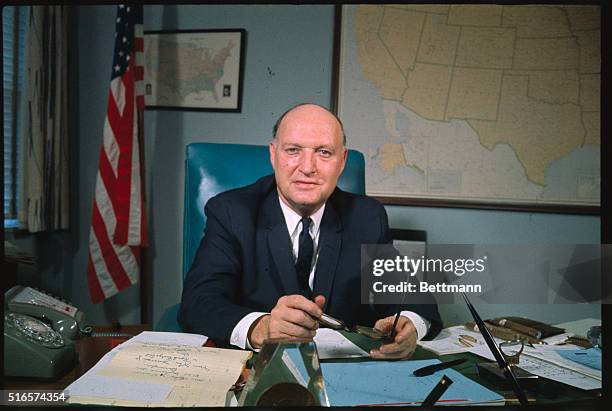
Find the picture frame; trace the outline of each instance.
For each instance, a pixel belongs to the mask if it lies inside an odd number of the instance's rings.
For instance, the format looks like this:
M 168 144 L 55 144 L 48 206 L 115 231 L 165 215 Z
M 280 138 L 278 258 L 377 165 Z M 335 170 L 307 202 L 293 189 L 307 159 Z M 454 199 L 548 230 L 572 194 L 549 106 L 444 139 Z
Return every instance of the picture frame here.
M 146 109 L 155 109 L 230 112 L 241 112 L 243 85 L 246 30 L 242 29 L 217 29 L 213 30 L 194 30 L 144 31 L 144 92 Z
M 420 64 L 418 56 L 410 57 L 405 44 L 393 37 L 394 30 L 416 30 L 430 18 L 443 25 L 453 8 L 463 5 L 402 5 L 390 4 L 362 5 L 336 5 L 332 81 L 332 110 L 342 119 L 350 146 L 364 154 L 366 161 L 366 193 L 384 204 L 456 208 L 599 215 L 602 193 L 602 170 L 605 165 L 596 142 L 602 136 L 593 133 L 593 146 L 586 147 L 579 141 L 575 147 L 576 155 L 565 154 L 556 161 L 531 158 L 527 161 L 518 157 L 526 152 L 522 141 L 514 145 L 506 142 L 483 144 L 478 133 L 472 133 L 470 143 L 478 149 L 479 158 L 462 145 L 453 146 L 444 144 L 453 133 L 440 131 L 440 124 L 461 128 L 462 138 L 474 128 L 470 116 L 441 117 L 438 121 L 420 113 L 412 106 L 420 104 L 423 110 L 438 106 L 415 95 L 406 100 L 408 73 L 399 73 L 395 78 L 375 79 L 393 66 L 411 60 Z M 446 156 L 437 156 L 433 166 L 430 158 L 420 157 L 417 150 L 433 150 L 446 146 Z M 464 105 L 455 105 L 455 111 L 473 109 L 473 100 L 467 97 L 471 91 L 466 86 L 462 93 Z M 404 129 L 392 134 L 385 128 L 401 122 L 410 124 L 410 133 Z M 413 135 L 416 118 L 432 135 Z M 416 45 L 411 50 L 416 53 L 426 50 L 440 58 L 440 47 L 420 48 Z M 446 93 L 440 93 L 440 99 L 448 99 L 461 93 L 449 87 Z M 422 42 L 423 37 L 402 32 L 402 38 Z M 547 136 L 534 133 L 539 138 L 558 138 L 558 133 L 546 130 Z M 405 54 L 379 59 L 386 53 L 392 54 L 393 47 Z M 372 12 L 361 13 L 356 24 L 353 18 L 357 11 L 369 7 Z M 463 167 L 479 162 L 486 164 L 481 170 Z M 411 114 L 399 120 L 388 112 Z M 403 17 L 414 18 L 415 24 L 404 24 Z M 414 83 L 418 86 L 423 85 L 423 72 Z M 536 122 L 531 118 L 524 121 L 525 127 Z M 552 165 L 556 166 L 554 179 L 550 179 Z M 486 111 L 490 105 L 483 104 L 476 108 Z M 497 168 L 497 157 L 502 157 L 502 167 Z M 428 87 L 437 88 L 440 82 L 431 82 Z M 543 161 L 548 161 L 546 169 L 538 168 Z M 593 113 L 594 131 L 599 122 Z M 560 115 L 557 124 L 568 118 Z M 437 33 L 433 38 L 439 41 L 441 33 Z M 385 42 L 377 50 L 376 42 Z M 465 187 L 477 188 L 468 193 Z M 539 107 L 529 112 L 539 113 Z M 504 4 L 490 7 L 509 7 Z M 423 96 L 429 96 L 424 87 Z M 510 171 L 504 175 L 504 166 Z M 383 143 L 392 143 L 383 148 Z M 420 21 L 418 15 L 426 17 Z

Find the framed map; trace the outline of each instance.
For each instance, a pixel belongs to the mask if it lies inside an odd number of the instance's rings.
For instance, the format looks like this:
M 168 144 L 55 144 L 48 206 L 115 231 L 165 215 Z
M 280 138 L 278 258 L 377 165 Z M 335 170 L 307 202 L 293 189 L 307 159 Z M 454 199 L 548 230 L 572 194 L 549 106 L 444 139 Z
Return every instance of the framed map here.
M 241 112 L 241 104 L 245 29 L 211 30 L 149 31 L 144 32 L 145 104 L 148 109 L 173 109 Z
M 372 4 L 337 6 L 336 21 L 336 111 L 343 121 L 349 145 L 363 153 L 366 159 L 366 192 L 384 203 L 582 213 L 598 213 L 600 202 L 600 92 L 601 70 L 600 7 L 591 5 L 532 5 Z

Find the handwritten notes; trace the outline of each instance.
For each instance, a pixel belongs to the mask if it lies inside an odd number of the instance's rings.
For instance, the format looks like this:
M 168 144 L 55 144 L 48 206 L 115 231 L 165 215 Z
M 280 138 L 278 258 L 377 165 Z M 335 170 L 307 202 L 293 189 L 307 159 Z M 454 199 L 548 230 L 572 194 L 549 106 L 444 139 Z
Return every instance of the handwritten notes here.
M 173 387 L 169 394 L 161 404 L 151 404 L 157 406 L 172 406 L 181 407 L 204 406 L 224 406 L 227 391 L 237 380 L 246 362 L 252 353 L 244 351 L 149 342 L 136 342 L 119 351 L 106 368 L 100 371 L 98 375 L 120 379 L 135 380 L 153 384 L 168 384 Z
M 533 374 L 579 388 L 584 390 L 601 389 L 602 385 L 602 380 L 601 371 L 596 370 L 570 361 L 564 358 L 557 352 L 562 347 L 556 346 L 536 345 L 532 347 L 525 346 L 524 350 L 517 366 Z M 488 359 L 494 360 L 493 355 L 487 346 L 479 346 L 470 349 L 470 352 Z
M 116 347 L 104 356 L 98 363 L 65 390 L 69 403 L 117 406 L 146 407 L 168 407 L 221 406 L 225 405 L 227 391 L 237 380 L 252 352 L 202 347 L 207 338 L 198 334 L 154 332 L 143 332 Z

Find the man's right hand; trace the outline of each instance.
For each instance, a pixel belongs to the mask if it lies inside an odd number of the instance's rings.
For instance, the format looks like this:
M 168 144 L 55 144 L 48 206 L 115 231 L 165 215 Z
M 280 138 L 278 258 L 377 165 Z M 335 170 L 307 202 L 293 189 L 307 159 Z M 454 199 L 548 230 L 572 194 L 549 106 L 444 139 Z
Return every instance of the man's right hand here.
M 252 347 L 257 348 L 261 348 L 264 341 L 269 338 L 300 339 L 311 339 L 316 335 L 316 330 L 319 326 L 318 320 L 321 316 L 325 301 L 325 297 L 321 295 L 315 297 L 314 302 L 301 295 L 284 296 L 279 299 L 269 315 L 262 316 L 254 322 L 248 334 L 249 341 Z

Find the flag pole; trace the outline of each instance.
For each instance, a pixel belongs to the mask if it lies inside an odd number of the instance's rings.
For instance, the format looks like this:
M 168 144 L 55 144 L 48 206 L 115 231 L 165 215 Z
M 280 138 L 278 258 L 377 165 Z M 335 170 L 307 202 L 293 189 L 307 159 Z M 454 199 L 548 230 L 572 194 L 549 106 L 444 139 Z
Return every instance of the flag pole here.
M 140 250 L 140 294 L 140 320 L 141 324 L 149 324 L 151 321 L 150 317 L 149 296 L 149 266 L 147 263 L 147 247 L 142 247 Z M 145 157 L 144 152 L 144 104 L 142 108 L 138 110 L 137 118 L 138 124 L 138 138 L 140 162 L 141 195 L 142 197 L 142 209 L 145 215 L 145 220 L 144 224 L 146 224 L 146 217 L 148 216 L 146 204 L 145 165 L 144 161 Z

